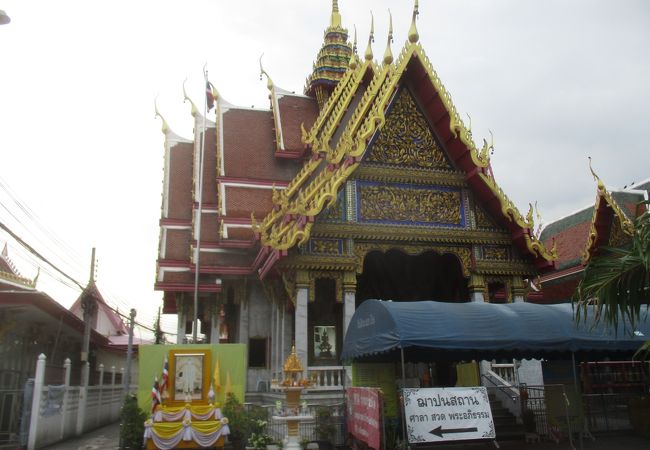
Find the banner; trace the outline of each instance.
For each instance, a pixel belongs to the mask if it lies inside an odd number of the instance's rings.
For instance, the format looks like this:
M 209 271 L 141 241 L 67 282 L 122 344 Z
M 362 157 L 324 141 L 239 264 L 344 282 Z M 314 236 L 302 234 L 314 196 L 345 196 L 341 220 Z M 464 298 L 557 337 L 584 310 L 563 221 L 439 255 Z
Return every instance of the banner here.
M 346 393 L 347 397 L 348 421 L 347 420 L 348 432 L 360 441 L 364 442 L 371 448 L 378 450 L 380 447 L 381 425 L 382 427 L 380 410 L 381 406 L 381 395 L 379 389 L 356 387 L 354 388 L 348 388 Z

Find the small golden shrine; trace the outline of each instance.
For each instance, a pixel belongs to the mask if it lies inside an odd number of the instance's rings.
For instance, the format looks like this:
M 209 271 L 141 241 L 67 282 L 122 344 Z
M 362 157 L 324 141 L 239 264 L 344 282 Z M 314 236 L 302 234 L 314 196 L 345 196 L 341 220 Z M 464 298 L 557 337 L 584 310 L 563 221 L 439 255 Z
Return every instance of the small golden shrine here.
M 311 385 L 308 379 L 303 377 L 303 365 L 298 357 L 294 344 L 291 351 L 283 366 L 284 378 L 278 387 L 285 392 L 287 405 L 286 408 L 280 408 L 272 418 L 277 421 L 282 421 L 287 423 L 287 439 L 284 448 L 287 450 L 299 450 L 299 425 L 301 421 L 313 420 L 313 417 L 300 409 L 300 398 L 302 390 Z
M 311 384 L 307 378 L 303 378 L 303 372 L 304 370 L 301 362 L 297 355 L 295 345 L 292 348 L 291 354 L 287 358 L 283 367 L 284 379 L 281 383 L 281 387 L 306 387 Z

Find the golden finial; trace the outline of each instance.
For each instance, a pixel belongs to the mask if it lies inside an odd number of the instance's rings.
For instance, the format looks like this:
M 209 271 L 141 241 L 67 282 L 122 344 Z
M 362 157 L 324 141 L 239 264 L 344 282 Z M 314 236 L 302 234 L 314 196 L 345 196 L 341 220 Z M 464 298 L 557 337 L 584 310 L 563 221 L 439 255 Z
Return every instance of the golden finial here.
M 605 185 L 595 172 L 592 167 L 592 160 L 590 156 L 588 157 L 589 161 L 589 167 L 592 174 L 592 175 L 597 182 L 598 188 L 600 190 L 605 190 Z
M 372 61 L 373 57 L 374 57 L 373 54 L 371 44 L 374 43 L 374 17 L 372 11 L 371 12 L 371 26 L 370 33 L 368 41 L 368 45 L 364 56 L 366 61 Z
M 169 131 L 169 127 L 166 121 L 162 115 L 160 113 L 157 106 L 157 96 L 154 101 L 155 115 L 155 117 L 160 117 L 162 121 L 162 126 L 161 131 L 165 134 Z
M 419 15 L 419 4 L 418 0 L 415 0 L 414 8 L 413 12 L 412 21 L 408 34 L 408 38 L 409 42 L 413 43 L 417 43 L 419 39 L 419 34 L 417 30 L 416 23 L 417 16 Z
M 338 1 L 339 0 L 333 0 L 332 9 L 330 28 L 341 28 L 341 16 L 339 12 Z
M 387 41 L 387 47 L 385 51 L 383 61 L 385 65 L 391 64 L 393 61 L 393 57 L 391 49 L 391 44 L 393 41 L 393 37 L 392 14 L 389 8 L 389 31 Z
M 357 66 L 357 34 L 356 25 L 354 25 L 354 37 L 353 48 L 351 56 L 349 63 L 349 67 L 354 70 Z
M 183 88 L 184 102 L 186 101 L 190 102 L 191 106 L 191 113 L 194 118 L 197 115 L 198 111 L 194 103 L 189 97 L 186 92 L 185 85 L 187 78 L 183 81 Z
M 267 77 L 267 87 L 269 91 L 273 89 L 273 84 L 272 80 L 268 74 L 264 69 L 262 65 L 262 58 L 264 54 L 262 52 L 262 54 L 259 59 L 260 71 L 260 79 L 261 81 L 263 75 Z

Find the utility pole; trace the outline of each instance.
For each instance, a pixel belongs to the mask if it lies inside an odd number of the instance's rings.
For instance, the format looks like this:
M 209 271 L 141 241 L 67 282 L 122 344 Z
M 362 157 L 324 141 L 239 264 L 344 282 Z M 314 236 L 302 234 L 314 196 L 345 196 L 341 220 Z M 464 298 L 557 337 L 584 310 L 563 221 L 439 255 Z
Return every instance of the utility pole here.
M 124 381 L 124 388 L 127 395 L 129 392 L 131 381 L 132 352 L 133 344 L 134 320 L 136 316 L 136 311 L 133 307 L 130 311 L 129 330 L 129 335 L 127 351 L 127 363 L 126 373 Z
M 82 372 L 82 383 L 84 386 L 88 384 L 88 374 L 87 372 L 89 368 L 87 364 L 89 360 L 89 346 L 91 326 L 92 319 L 97 307 L 94 295 L 93 288 L 95 281 L 95 256 L 96 250 L 93 246 L 92 250 L 90 276 L 88 284 L 83 293 L 82 292 L 81 305 L 83 311 L 84 331 L 81 354 Z

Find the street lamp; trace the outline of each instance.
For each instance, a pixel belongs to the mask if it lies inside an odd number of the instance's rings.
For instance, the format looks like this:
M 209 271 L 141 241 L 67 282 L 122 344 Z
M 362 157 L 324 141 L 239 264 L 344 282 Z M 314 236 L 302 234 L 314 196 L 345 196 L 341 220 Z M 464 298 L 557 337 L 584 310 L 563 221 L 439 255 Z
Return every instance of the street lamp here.
M 10 23 L 11 20 L 9 16 L 2 10 L 0 10 L 0 25 L 2 25 Z

